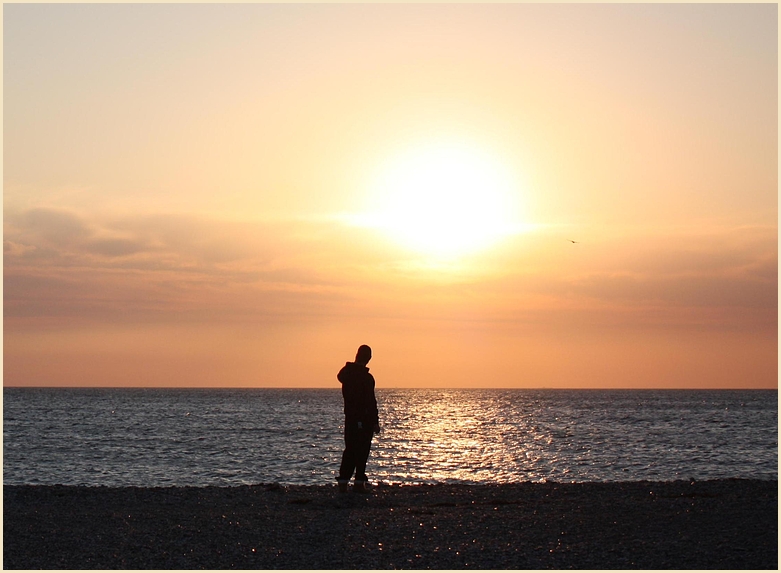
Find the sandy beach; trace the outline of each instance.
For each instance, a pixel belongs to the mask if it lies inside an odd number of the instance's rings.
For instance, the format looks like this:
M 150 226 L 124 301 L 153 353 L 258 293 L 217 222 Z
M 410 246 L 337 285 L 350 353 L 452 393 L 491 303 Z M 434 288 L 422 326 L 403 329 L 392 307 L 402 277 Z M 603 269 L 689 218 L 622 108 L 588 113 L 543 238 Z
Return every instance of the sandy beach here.
M 99 488 L 58 486 L 4 486 L 4 514 L 3 565 L 5 569 L 200 569 L 427 569 L 661 568 L 778 569 L 777 481 L 718 480 L 701 482 L 553 483 L 524 483 L 508 485 L 376 485 L 370 494 L 339 493 L 334 486 L 281 486 L 274 484 L 225 488 Z

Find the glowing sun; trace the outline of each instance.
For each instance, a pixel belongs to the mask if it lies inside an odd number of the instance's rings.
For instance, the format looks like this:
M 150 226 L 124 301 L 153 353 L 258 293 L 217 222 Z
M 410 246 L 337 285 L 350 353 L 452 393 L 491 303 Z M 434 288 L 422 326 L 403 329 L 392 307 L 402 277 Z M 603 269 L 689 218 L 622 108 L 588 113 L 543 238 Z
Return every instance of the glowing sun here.
M 518 231 L 518 185 L 509 169 L 487 153 L 465 145 L 449 144 L 438 144 L 410 150 L 387 161 L 378 172 L 373 185 L 373 195 L 376 199 L 370 224 L 385 231 L 395 240 L 419 252 L 436 255 L 452 256 L 484 248 L 505 236 Z

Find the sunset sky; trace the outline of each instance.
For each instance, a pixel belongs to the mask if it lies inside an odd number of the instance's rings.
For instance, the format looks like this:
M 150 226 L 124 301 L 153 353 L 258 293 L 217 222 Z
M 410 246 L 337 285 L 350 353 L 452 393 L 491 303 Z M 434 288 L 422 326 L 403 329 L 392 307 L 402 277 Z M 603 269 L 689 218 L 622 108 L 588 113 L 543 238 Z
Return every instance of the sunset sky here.
M 334 375 L 362 343 L 374 347 L 371 370 L 382 387 L 685 388 L 776 388 L 778 359 L 777 4 L 497 5 L 108 5 L 6 4 L 4 8 L 3 372 L 5 385 L 339 387 Z

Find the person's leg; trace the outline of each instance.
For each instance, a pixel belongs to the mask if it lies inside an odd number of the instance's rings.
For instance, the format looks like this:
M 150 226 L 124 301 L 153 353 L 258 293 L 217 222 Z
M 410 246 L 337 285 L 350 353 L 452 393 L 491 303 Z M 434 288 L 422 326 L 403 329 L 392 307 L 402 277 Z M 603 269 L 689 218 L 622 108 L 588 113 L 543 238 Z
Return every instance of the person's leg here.
M 337 479 L 339 484 L 340 490 L 346 491 L 347 484 L 348 484 L 356 467 L 357 438 L 355 430 L 346 426 L 344 435 L 345 443 L 345 447 L 342 458 L 339 475 Z
M 371 429 L 367 428 L 362 431 L 356 440 L 355 463 L 356 472 L 355 475 L 356 484 L 368 481 L 365 471 L 370 450 L 373 433 Z

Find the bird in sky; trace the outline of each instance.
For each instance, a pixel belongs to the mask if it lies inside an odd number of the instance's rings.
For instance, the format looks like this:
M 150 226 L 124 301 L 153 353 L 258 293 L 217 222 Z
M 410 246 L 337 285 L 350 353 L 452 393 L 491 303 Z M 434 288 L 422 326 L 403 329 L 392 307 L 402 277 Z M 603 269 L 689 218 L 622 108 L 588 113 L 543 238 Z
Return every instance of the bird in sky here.
M 578 244 L 580 242 L 576 241 L 570 239 L 569 241 L 574 244 Z

